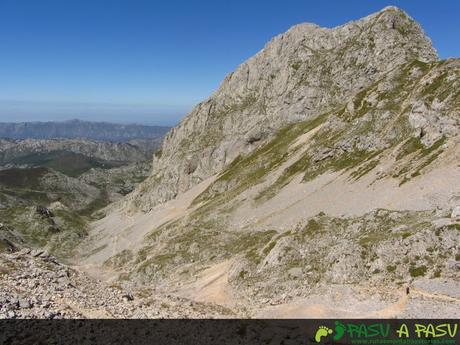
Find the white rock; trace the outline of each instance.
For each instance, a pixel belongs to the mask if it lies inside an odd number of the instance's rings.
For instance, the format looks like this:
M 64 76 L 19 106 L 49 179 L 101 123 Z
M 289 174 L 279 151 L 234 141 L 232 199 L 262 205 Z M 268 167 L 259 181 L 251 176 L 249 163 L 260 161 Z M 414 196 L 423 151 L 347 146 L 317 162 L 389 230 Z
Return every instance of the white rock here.
M 456 206 L 452 209 L 451 215 L 451 218 L 455 219 L 459 219 L 460 217 L 460 205 Z
M 303 272 L 301 267 L 295 267 L 288 270 L 288 275 L 291 277 L 296 279 L 304 277 L 303 276 Z

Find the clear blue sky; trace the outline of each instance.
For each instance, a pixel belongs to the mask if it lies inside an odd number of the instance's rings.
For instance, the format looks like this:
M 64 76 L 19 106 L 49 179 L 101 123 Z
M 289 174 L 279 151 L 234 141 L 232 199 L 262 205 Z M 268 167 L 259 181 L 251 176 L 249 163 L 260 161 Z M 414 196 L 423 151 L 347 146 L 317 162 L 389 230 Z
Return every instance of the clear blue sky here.
M 225 75 L 262 48 L 270 38 L 301 22 L 313 22 L 323 26 L 332 27 L 377 11 L 388 5 L 399 6 L 420 22 L 443 58 L 460 55 L 459 28 L 460 0 L 409 0 L 395 1 L 365 0 L 361 1 L 343 0 L 308 1 L 304 0 L 245 0 L 170 1 L 138 0 L 0 0 L 0 121 L 63 120 L 72 118 L 156 124 L 174 124 L 195 104 L 215 90 Z

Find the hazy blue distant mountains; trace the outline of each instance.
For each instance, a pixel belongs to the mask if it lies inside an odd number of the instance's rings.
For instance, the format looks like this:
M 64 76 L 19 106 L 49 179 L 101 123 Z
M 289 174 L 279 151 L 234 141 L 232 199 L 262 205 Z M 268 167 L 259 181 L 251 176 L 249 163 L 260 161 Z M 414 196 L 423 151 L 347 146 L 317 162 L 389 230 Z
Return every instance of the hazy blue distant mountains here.
M 92 122 L 77 120 L 71 120 L 62 122 L 34 122 L 12 123 L 0 123 L 0 138 L 21 139 L 39 139 L 68 138 L 73 139 L 77 138 L 107 141 L 129 141 L 133 139 L 149 139 L 160 140 L 171 127 L 161 126 L 152 126 L 132 124 L 118 124 L 103 122 Z

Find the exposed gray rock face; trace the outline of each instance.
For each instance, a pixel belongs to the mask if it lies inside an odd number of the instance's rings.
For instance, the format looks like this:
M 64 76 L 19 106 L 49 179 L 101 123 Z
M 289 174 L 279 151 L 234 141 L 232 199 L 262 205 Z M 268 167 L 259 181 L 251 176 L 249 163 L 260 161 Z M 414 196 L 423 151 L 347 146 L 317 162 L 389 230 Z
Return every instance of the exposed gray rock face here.
M 175 289 L 183 295 L 224 305 L 243 305 L 250 315 L 274 316 L 272 306 L 280 306 L 280 316 L 310 317 L 339 315 L 414 316 L 429 313 L 437 316 L 441 308 L 451 315 L 458 315 L 458 308 L 449 306 L 446 300 L 458 302 L 454 295 L 433 296 L 458 280 L 459 261 L 458 184 L 460 173 L 458 169 L 460 126 L 460 59 L 440 61 L 419 26 L 400 10 L 391 7 L 363 19 L 334 29 L 324 29 L 310 24 L 300 25 L 275 38 L 260 52 L 227 77 L 217 92 L 197 107 L 167 135 L 161 151 L 155 155 L 152 176 L 127 198 L 127 203 L 113 208 L 93 226 L 81 252 L 95 252 L 85 257 L 84 264 L 106 267 L 123 279 L 168 290 Z M 383 298 L 351 311 L 349 302 L 360 299 L 362 290 L 369 301 L 374 294 Z M 405 288 L 416 282 L 419 288 L 409 302 Z M 417 283 L 421 278 L 432 279 L 433 284 Z
M 445 116 L 443 109 L 444 104 L 445 103 L 437 99 L 432 102 L 432 104 L 427 104 L 420 100 L 413 103 L 411 111 L 409 115 L 409 122 L 414 129 L 417 130 L 418 134 L 421 138 L 422 143 L 427 146 L 431 146 L 436 141 L 445 136 L 452 136 L 458 133 L 458 123 L 457 119 Z M 436 77 L 440 77 L 439 73 Z
M 451 218 L 455 219 L 459 219 L 460 217 L 460 206 L 455 206 L 452 211 L 451 216 Z
M 161 156 L 154 158 L 154 169 L 152 175 L 129 197 L 129 206 L 146 211 L 159 203 L 170 199 L 218 171 L 231 162 L 240 154 L 252 151 L 280 128 L 289 123 L 304 120 L 336 106 L 370 85 L 395 68 L 416 59 L 425 62 L 437 61 L 437 56 L 429 39 L 425 36 L 420 26 L 402 11 L 394 7 L 388 7 L 383 10 L 360 20 L 332 29 L 319 27 L 312 24 L 301 24 L 274 38 L 257 54 L 238 67 L 236 71 L 227 76 L 217 91 L 207 100 L 197 105 L 183 121 L 166 135 Z

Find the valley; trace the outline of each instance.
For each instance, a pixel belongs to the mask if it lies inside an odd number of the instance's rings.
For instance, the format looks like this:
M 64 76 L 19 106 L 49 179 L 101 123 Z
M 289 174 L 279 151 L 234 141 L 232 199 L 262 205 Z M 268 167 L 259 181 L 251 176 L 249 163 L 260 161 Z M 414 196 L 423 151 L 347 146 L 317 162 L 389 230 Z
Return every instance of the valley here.
M 11 139 L 0 142 L 0 218 L 1 301 L 0 317 L 229 318 L 456 318 L 460 317 L 460 59 L 441 60 L 420 25 L 401 9 L 390 6 L 359 20 L 330 29 L 307 23 L 298 25 L 273 38 L 261 51 L 227 75 L 217 91 L 198 105 L 176 126 L 165 134 L 160 147 L 128 141 L 110 142 L 76 139 Z M 54 299 L 42 289 L 46 283 L 56 290 Z M 26 286 L 34 286 L 31 300 Z
M 129 143 L 106 142 L 83 139 L 0 139 L 0 216 L 2 227 L 0 238 L 3 246 L 20 248 L 25 245 L 36 247 L 45 248 L 61 258 L 73 257 L 76 244 L 87 235 L 88 224 L 102 215 L 97 212 L 131 192 L 151 171 L 151 157 L 155 149 L 135 146 Z

